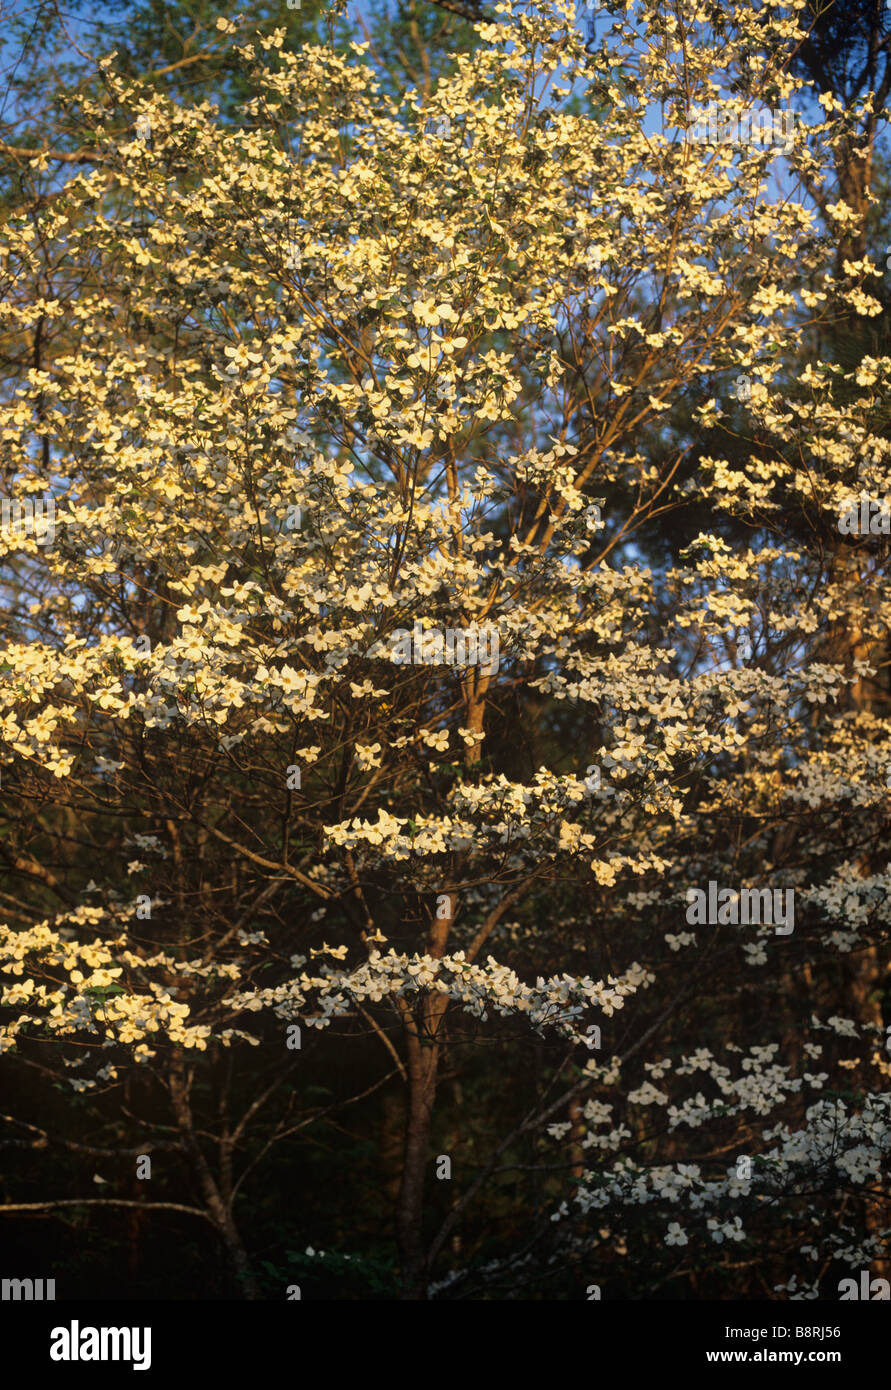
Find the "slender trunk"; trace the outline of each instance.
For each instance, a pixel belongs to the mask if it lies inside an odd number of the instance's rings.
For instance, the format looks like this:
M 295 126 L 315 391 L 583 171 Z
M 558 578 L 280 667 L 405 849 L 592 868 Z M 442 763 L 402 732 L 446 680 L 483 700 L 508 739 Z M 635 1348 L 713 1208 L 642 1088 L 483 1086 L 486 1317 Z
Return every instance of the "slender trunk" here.
M 425 1299 L 429 1273 L 423 1233 L 424 1184 L 433 1111 L 448 999 L 440 995 L 424 995 L 415 1014 L 404 1000 L 401 1005 L 406 1042 L 408 1093 L 403 1169 L 396 1212 L 396 1231 L 402 1270 L 403 1300 Z M 458 897 L 452 882 L 437 897 L 437 908 L 428 930 L 427 953 L 438 960 L 442 958 L 456 913 Z
M 180 1053 L 174 1060 L 169 1075 L 170 1092 L 172 1103 L 187 1151 L 191 1157 L 198 1182 L 205 1204 L 226 1250 L 237 1282 L 246 1300 L 259 1300 L 260 1294 L 247 1253 L 232 1215 L 231 1205 L 224 1200 L 194 1133 L 182 1058 Z
M 388 1087 L 382 1097 L 380 1136 L 378 1146 L 384 1177 L 384 1187 L 388 1197 L 389 1208 L 395 1211 L 399 1197 L 401 1161 L 406 1124 L 404 1097 L 392 1087 Z
M 408 1093 L 403 1168 L 396 1213 L 396 1231 L 401 1263 L 403 1301 L 425 1299 L 428 1279 L 427 1259 L 423 1231 L 424 1188 L 440 1049 L 438 1033 L 430 1034 L 424 1026 L 430 1019 L 431 1009 L 424 1007 L 421 1028 L 407 1011 L 405 1017 Z M 440 1004 L 438 1000 L 425 1002 Z
M 440 1057 L 448 999 L 437 995 L 423 997 L 415 1014 L 404 999 L 401 1003 L 406 1047 L 407 1105 L 402 1175 L 396 1207 L 396 1233 L 401 1265 L 402 1300 L 425 1300 L 429 1278 L 429 1256 L 425 1246 L 423 1226 L 425 1178 Z M 459 855 L 453 866 L 454 876 L 437 896 L 438 908 L 428 930 L 427 953 L 438 960 L 443 957 L 458 905 L 457 884 L 464 855 Z M 467 728 L 476 732 L 482 731 L 489 677 L 470 670 L 464 680 Z M 469 767 L 480 760 L 479 746 L 475 743 L 466 752 L 466 762 Z
M 127 1217 L 127 1268 L 130 1281 L 135 1284 L 138 1278 L 141 1258 L 141 1245 L 142 1231 L 145 1214 L 139 1207 L 133 1207 L 128 1210 Z M 140 1180 L 134 1174 L 130 1181 L 130 1190 L 133 1201 L 140 1201 L 143 1197 Z
M 585 1170 L 585 1158 L 582 1142 L 585 1135 L 586 1129 L 582 1112 L 582 1105 L 577 1097 L 570 1102 L 568 1109 L 568 1118 L 571 1126 L 570 1133 L 570 1177 L 577 1181 L 583 1178 Z

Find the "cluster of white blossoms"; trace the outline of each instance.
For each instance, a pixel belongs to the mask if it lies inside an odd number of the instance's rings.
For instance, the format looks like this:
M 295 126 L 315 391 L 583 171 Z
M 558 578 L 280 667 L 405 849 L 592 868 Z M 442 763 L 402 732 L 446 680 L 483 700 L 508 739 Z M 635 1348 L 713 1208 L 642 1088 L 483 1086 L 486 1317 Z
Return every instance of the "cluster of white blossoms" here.
M 24 1006 L 28 1010 L 0 1025 L 0 1053 L 15 1047 L 17 1038 L 35 1028 L 59 1039 L 77 1038 L 84 1063 L 93 1047 L 130 1046 L 135 1061 L 144 1061 L 156 1054 L 145 1042 L 161 1037 L 188 1049 L 205 1050 L 212 1034 L 226 1043 L 236 1034 L 231 1030 L 215 1033 L 210 1025 L 191 1023 L 192 1005 L 174 998 L 181 988 L 150 978 L 156 972 L 200 983 L 239 979 L 240 969 L 236 962 L 177 960 L 169 953 L 146 954 L 130 950 L 128 934 L 101 908 L 82 907 L 22 932 L 0 924 L 0 1006 Z M 73 927 L 87 923 L 115 929 L 117 934 L 82 943 L 75 938 Z M 79 1078 L 75 1089 L 86 1089 L 95 1083 Z M 35 973 L 52 982 L 35 984 Z M 6 983 L 3 977 L 18 977 L 15 983 Z M 138 980 L 144 989 L 133 987 Z
M 367 961 L 353 969 L 339 970 L 326 966 L 316 975 L 303 972 L 283 986 L 232 994 L 225 1002 L 231 1009 L 255 1011 L 270 1007 L 278 1018 L 302 1019 L 315 1028 L 325 1028 L 333 1018 L 350 1012 L 355 1003 L 409 997 L 423 990 L 455 1001 L 463 1011 L 485 1022 L 491 1012 L 500 1016 L 522 1015 L 536 1032 L 551 1028 L 576 1042 L 587 1043 L 587 1035 L 579 1026 L 584 1015 L 593 1008 L 609 1017 L 624 1006 L 625 999 L 654 981 L 653 975 L 634 963 L 622 975 L 598 982 L 569 975 L 537 980 L 534 987 L 524 983 L 516 973 L 489 956 L 483 967 L 466 960 L 464 951 L 438 958 L 372 950 Z
M 878 1230 L 851 1243 L 858 1223 L 845 1220 L 837 1231 L 821 1226 L 819 1192 L 837 1185 L 855 1189 L 879 1182 L 891 1155 L 891 1099 L 885 1096 L 869 1098 L 860 1113 L 852 1113 L 842 1100 L 821 1100 L 808 1107 L 800 1130 L 781 1124 L 764 1131 L 763 1139 L 771 1146 L 739 1157 L 721 1176 L 710 1176 L 699 1163 L 647 1164 L 627 1158 L 618 1159 L 611 1167 L 588 1168 L 574 1204 L 586 1213 L 610 1210 L 616 1222 L 636 1207 L 664 1208 L 666 1215 L 664 1242 L 667 1246 L 686 1246 L 695 1234 L 714 1243 L 756 1241 L 782 1202 L 787 1237 L 797 1231 L 803 1243 L 798 1254 L 809 1260 L 840 1259 L 854 1266 L 873 1257 L 890 1232 Z M 570 1204 L 563 1202 L 551 1218 L 559 1223 L 571 1215 Z M 608 1114 L 585 1112 L 586 1122 L 609 1123 Z M 555 1126 L 551 1137 L 562 1140 L 570 1126 Z M 747 1104 L 757 1112 L 759 1107 L 752 1097 Z

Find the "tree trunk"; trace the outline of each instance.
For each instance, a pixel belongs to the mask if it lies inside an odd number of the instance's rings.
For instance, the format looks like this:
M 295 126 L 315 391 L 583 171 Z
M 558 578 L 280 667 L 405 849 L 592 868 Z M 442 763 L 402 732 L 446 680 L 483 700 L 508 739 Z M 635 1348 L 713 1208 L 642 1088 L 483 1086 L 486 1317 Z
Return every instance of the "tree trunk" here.
M 259 1300 L 260 1294 L 247 1253 L 232 1215 L 231 1206 L 224 1201 L 194 1133 L 182 1058 L 181 1053 L 174 1058 L 169 1075 L 169 1085 L 172 1105 L 208 1211 L 226 1249 L 235 1278 L 246 1300 Z
M 396 1214 L 396 1230 L 401 1262 L 402 1300 L 417 1300 L 426 1298 L 428 1271 L 423 1229 L 424 1186 L 440 1050 L 438 1028 L 446 1001 L 426 1000 L 422 1008 L 422 1024 L 420 1029 L 407 1008 L 405 1016 L 408 1086 L 408 1096 L 403 1168 Z M 439 1019 L 432 1018 L 434 1004 L 439 1006 Z M 424 1024 L 429 1022 L 435 1025 L 429 1034 Z

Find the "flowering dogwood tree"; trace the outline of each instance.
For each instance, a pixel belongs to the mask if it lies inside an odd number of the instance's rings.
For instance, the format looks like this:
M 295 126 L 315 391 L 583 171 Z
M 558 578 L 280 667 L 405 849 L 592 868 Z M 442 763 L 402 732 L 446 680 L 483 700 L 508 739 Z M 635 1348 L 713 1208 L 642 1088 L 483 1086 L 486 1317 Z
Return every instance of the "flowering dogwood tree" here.
M 724 1291 L 748 1268 L 766 1295 L 815 1296 L 830 1261 L 855 1267 L 885 1251 L 889 1065 L 879 1009 L 838 966 L 851 957 L 887 970 L 889 724 L 863 693 L 890 611 L 882 544 L 841 534 L 836 520 L 853 495 L 888 492 L 883 392 L 891 361 L 866 359 L 851 373 L 813 354 L 803 375 L 791 365 L 833 313 L 879 314 L 869 259 L 838 267 L 811 201 L 857 113 L 836 108 L 782 125 L 783 143 L 753 138 L 752 110 L 792 110 L 797 88 L 782 64 L 802 6 L 619 6 L 595 52 L 564 3 L 505 5 L 427 98 L 383 90 L 365 46 L 286 51 L 280 34 L 236 45 L 250 97 L 236 126 L 207 103 L 173 104 L 101 66 L 102 97 L 72 109 L 89 151 L 2 233 L 3 335 L 22 367 L 0 410 L 7 491 L 18 500 L 53 499 L 53 538 L 20 520 L 1 532 L 11 596 L 0 705 L 7 924 L 0 928 L 4 1066 L 38 1066 L 81 1095 L 114 1096 L 141 1075 L 166 1107 L 141 1148 L 178 1147 L 191 1165 L 202 1201 L 161 1203 L 212 1222 L 249 1297 L 259 1286 L 236 1211 L 270 1147 L 335 1110 L 398 1086 L 404 1101 L 393 1205 L 402 1294 L 410 1299 L 562 1279 L 565 1296 L 636 1296 L 688 1276 Z M 504 1199 L 531 1213 L 515 1249 L 499 1247 L 485 1205 L 522 1156 L 544 1184 Z M 311 1101 L 313 1066 L 336 1033 L 356 1060 L 356 1083 L 322 1108 Z M 792 930 L 731 915 L 734 893 L 793 893 Z M 484 1151 L 448 1074 L 490 1088 L 498 1129 Z M 227 1060 L 256 1090 L 235 1115 L 217 1078 Z M 720 885 L 723 916 L 693 920 L 689 894 Z M 258 1132 L 264 1105 L 285 1092 L 303 1112 Z M 216 1087 L 215 1121 L 194 1118 L 203 1084 Z M 716 143 L 695 134 L 710 103 L 721 111 Z M 57 1193 L 1 1211 L 83 1204 Z M 855 216 L 840 200 L 828 212 L 841 229 Z

